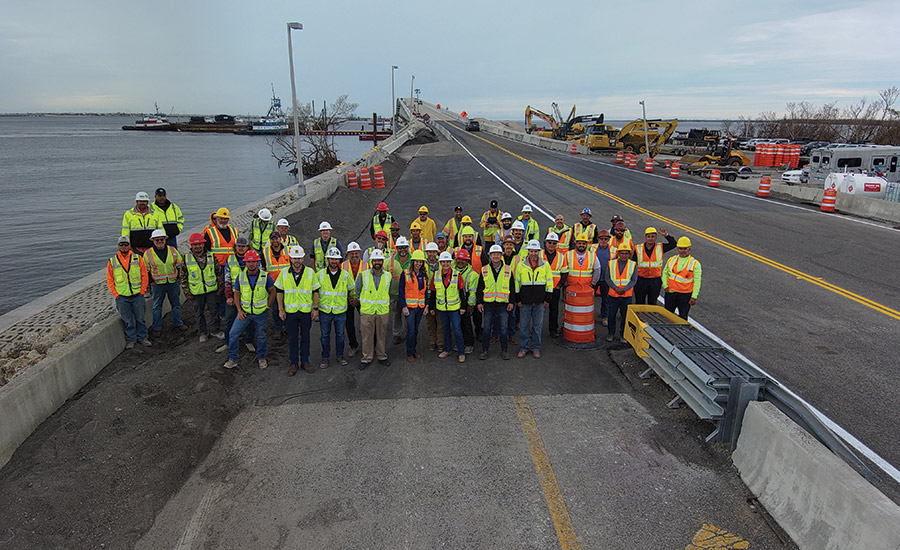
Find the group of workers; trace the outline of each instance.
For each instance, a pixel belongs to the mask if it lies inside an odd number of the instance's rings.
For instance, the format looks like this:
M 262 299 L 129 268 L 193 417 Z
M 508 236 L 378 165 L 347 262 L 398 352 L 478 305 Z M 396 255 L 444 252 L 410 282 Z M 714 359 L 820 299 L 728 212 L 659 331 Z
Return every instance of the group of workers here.
M 313 322 L 320 323 L 321 368 L 329 368 L 334 334 L 334 357 L 343 366 L 361 350 L 360 371 L 375 361 L 390 366 L 387 350 L 389 331 L 395 346 L 405 339 L 406 358 L 411 363 L 421 357 L 417 345 L 422 317 L 426 319 L 429 347 L 440 359 L 455 355 L 461 364 L 480 341 L 479 359 L 488 359 L 491 344 L 499 342 L 501 358 L 510 359 L 509 345 L 518 345 L 517 357 L 541 357 L 543 317 L 548 308 L 550 336 L 562 336 L 558 309 L 567 287 L 600 295 L 600 323 L 608 328 L 607 341 L 623 337 L 627 307 L 632 303 L 655 304 L 662 291 L 666 308 L 686 319 L 698 296 L 701 282 L 701 264 L 691 256 L 691 242 L 686 236 L 676 240 L 663 228 L 647 227 L 643 243 L 636 244 L 622 217 L 612 217 L 610 230 L 597 228 L 589 208 L 582 209 L 579 222 L 570 227 L 560 214 L 543 235 L 529 203 L 518 216 L 502 211 L 493 199 L 476 226 L 460 205 L 440 230 L 423 205 L 404 234 L 385 203 L 379 203 L 369 226 L 374 245 L 364 249 L 355 241 L 343 246 L 327 220 L 318 225 L 318 236 L 306 251 L 291 234 L 288 219 L 273 220 L 272 212 L 263 207 L 253 218 L 248 236 L 239 236 L 225 207 L 215 210 L 203 232 L 189 235 L 190 252 L 183 255 L 177 250 L 177 237 L 184 227 L 181 212 L 159 188 L 152 206 L 146 193 L 137 193 L 135 207 L 125 213 L 116 256 L 108 261 L 107 282 L 125 326 L 126 347 L 151 344 L 144 320 L 144 295 L 149 287 L 153 300 L 151 336 L 161 336 L 162 304 L 169 298 L 175 330 L 186 331 L 181 315 L 180 293 L 193 302 L 200 343 L 213 337 L 223 341 L 215 352 L 227 352 L 226 369 L 238 366 L 241 337 L 247 349 L 255 353 L 260 368 L 267 368 L 267 329 L 270 317 L 275 338 L 287 336 L 289 352 L 288 376 L 315 371 L 310 358 L 310 330 Z M 139 246 L 132 235 L 150 228 L 149 246 Z M 678 253 L 665 261 L 664 255 L 675 248 Z

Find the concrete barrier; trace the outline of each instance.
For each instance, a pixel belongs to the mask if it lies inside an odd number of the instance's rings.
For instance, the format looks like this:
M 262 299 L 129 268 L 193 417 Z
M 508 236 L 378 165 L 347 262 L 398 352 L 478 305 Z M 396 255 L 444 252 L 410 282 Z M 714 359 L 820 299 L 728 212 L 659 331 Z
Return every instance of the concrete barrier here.
M 752 402 L 747 406 L 733 459 L 744 482 L 800 548 L 825 549 L 883 550 L 900 548 L 900 508 L 840 459 L 771 404 L 764 402 Z

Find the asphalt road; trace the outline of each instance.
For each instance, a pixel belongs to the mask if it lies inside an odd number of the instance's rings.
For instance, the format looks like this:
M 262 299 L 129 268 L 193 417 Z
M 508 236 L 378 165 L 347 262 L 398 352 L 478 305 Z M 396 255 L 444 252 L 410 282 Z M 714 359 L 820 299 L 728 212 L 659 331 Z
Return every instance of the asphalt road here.
M 569 225 L 578 221 L 581 208 L 590 207 L 600 228 L 615 214 L 622 215 L 638 241 L 646 226 L 667 227 L 673 236 L 689 235 L 693 242 L 693 254 L 703 265 L 702 291 L 692 316 L 896 466 L 900 464 L 895 406 L 900 400 L 900 363 L 895 356 L 900 329 L 900 289 L 896 275 L 900 266 L 900 232 L 888 226 L 847 216 L 823 214 L 813 207 L 757 198 L 745 193 L 710 188 L 697 181 L 672 180 L 663 174 L 644 174 L 592 156 L 554 152 L 483 133 L 467 133 L 454 124 L 444 123 L 456 140 L 484 165 L 472 159 L 456 168 L 462 178 L 487 177 L 496 182 L 485 166 L 534 203 L 551 214 L 563 213 Z M 501 209 L 518 211 L 525 202 L 519 199 L 501 205 Z M 543 231 L 551 221 L 537 214 Z

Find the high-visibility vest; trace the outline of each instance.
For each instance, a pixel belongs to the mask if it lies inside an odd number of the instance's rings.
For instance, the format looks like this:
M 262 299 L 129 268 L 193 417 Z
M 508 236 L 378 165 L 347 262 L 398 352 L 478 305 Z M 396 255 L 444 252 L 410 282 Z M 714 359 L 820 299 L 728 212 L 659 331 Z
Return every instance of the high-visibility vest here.
M 480 273 L 483 266 L 481 259 L 483 252 L 483 247 L 478 245 L 473 244 L 470 250 L 462 246 L 458 247 L 453 253 L 455 257 L 459 250 L 466 249 L 470 256 L 470 264 L 472 268 L 476 273 Z
M 585 251 L 583 260 L 579 261 L 577 250 L 573 249 L 567 253 L 567 261 L 569 269 L 568 282 L 569 285 L 577 285 L 590 286 L 592 280 L 596 257 L 589 249 Z
M 313 244 L 313 268 L 318 271 L 324 269 L 327 264 L 325 256 L 329 248 L 337 246 L 337 241 L 334 237 L 330 237 L 327 247 L 323 248 L 321 238 L 316 239 Z
M 486 227 L 489 218 L 494 216 L 497 220 L 498 224 L 501 216 L 502 216 L 502 211 L 498 210 L 496 214 L 492 214 L 489 210 L 484 213 L 481 218 L 480 223 L 481 226 L 484 230 L 484 237 L 486 241 L 493 241 L 494 234 L 499 228 L 491 227 Z
M 319 310 L 324 313 L 339 314 L 345 312 L 348 306 L 348 299 L 350 286 L 354 284 L 347 271 L 340 270 L 337 284 L 333 287 L 330 272 L 328 268 L 318 271 L 319 283 Z
M 377 213 L 373 219 L 373 227 L 376 234 L 380 231 L 383 231 L 389 235 L 390 235 L 390 227 L 393 221 L 391 214 L 386 215 L 385 220 L 383 224 L 379 222 L 379 217 Z
M 681 271 L 676 271 L 677 263 L 681 256 L 674 256 L 668 260 L 667 267 L 669 274 L 666 287 L 668 291 L 682 293 L 692 293 L 694 288 L 694 272 L 697 262 L 694 258 L 689 256 L 689 261 L 687 261 Z
M 152 206 L 148 206 L 148 212 L 142 214 L 133 208 L 126 211 L 123 216 L 122 227 L 122 236 L 130 236 L 131 230 L 152 229 L 159 228 L 160 224 L 156 212 Z
M 624 287 L 629 283 L 636 268 L 636 263 L 631 260 L 627 260 L 625 269 L 622 273 L 618 269 L 618 259 L 613 259 L 609 261 L 608 266 L 611 280 L 616 287 Z M 629 297 L 633 295 L 633 287 L 621 295 L 614 291 L 614 287 L 610 287 L 608 294 L 612 297 Z
M 288 255 L 287 250 L 283 245 L 280 249 L 281 255 L 276 258 L 270 244 L 266 244 L 263 251 L 263 257 L 266 267 L 266 272 L 276 281 L 283 268 L 290 265 L 290 258 Z
M 614 237 L 611 238 L 609 248 L 610 246 L 610 252 L 612 258 L 617 254 L 617 249 L 625 243 L 629 244 L 632 251 L 635 249 L 634 244 L 631 238 L 626 235 L 621 240 Z
M 250 240 L 250 247 L 258 252 L 261 252 L 263 248 L 269 241 L 270 235 L 275 229 L 275 225 L 270 221 L 265 221 L 255 216 L 251 223 Z
M 461 302 L 458 288 L 460 276 L 457 272 L 451 269 L 451 273 L 449 283 L 445 286 L 443 280 L 443 272 L 439 270 L 432 277 L 432 282 L 435 288 L 436 305 L 438 311 L 448 311 L 459 310 Z
M 205 254 L 207 259 L 205 268 L 201 269 L 193 253 L 187 255 L 185 259 L 185 267 L 187 272 L 189 292 L 194 296 L 197 296 L 218 290 L 218 286 L 215 271 L 214 258 L 210 251 Z
M 283 298 L 285 312 L 290 313 L 302 312 L 307 313 L 312 312 L 313 304 L 313 291 L 320 288 L 319 280 L 315 271 L 306 266 L 302 266 L 302 273 L 300 281 L 296 283 L 292 267 L 285 267 L 279 271 L 275 286 L 284 292 Z
M 477 288 L 480 276 L 480 270 L 476 271 L 469 265 L 466 266 L 464 270 L 459 270 L 455 265 L 451 268 L 458 273 L 464 279 L 465 283 L 466 291 L 468 295 L 468 301 L 469 305 L 474 305 L 476 301 Z
M 553 280 L 553 287 L 554 289 L 558 287 L 562 274 L 570 272 L 569 270 L 566 253 L 562 252 L 557 249 L 557 251 L 553 261 L 549 261 L 546 250 L 542 251 L 543 258 L 550 268 Z
M 491 263 L 482 267 L 482 278 L 484 281 L 484 289 L 483 298 L 485 303 L 508 303 L 510 290 L 509 286 L 509 282 L 512 271 L 511 266 L 504 264 L 502 269 L 499 273 L 499 280 L 494 278 Z
M 588 238 L 588 242 L 591 243 L 596 240 L 597 232 L 597 227 L 595 224 L 591 223 L 586 226 L 579 222 L 573 226 L 573 231 L 579 235 L 586 234 Z
M 538 239 L 540 236 L 540 231 L 538 223 L 533 217 L 529 218 L 526 222 L 521 215 L 517 218 L 525 225 L 525 229 L 523 239 L 527 241 L 527 240 Z
M 502 227 L 498 228 L 494 234 L 494 240 L 496 244 L 500 244 L 502 246 L 503 242 L 505 242 L 506 237 L 512 235 L 512 229 L 505 229 L 501 226 Z
M 404 294 L 407 308 L 425 308 L 425 287 L 427 287 L 427 277 L 422 288 L 420 290 L 417 274 L 411 270 L 404 270 Z
M 287 234 L 281 237 L 282 245 L 286 251 L 292 246 L 299 244 L 298 240 L 293 235 Z
M 638 272 L 638 276 L 642 278 L 657 278 L 661 277 L 663 265 L 663 248 L 661 243 L 656 243 L 651 254 L 647 256 L 644 244 L 638 246 L 636 250 L 636 259 Z
M 240 272 L 238 279 L 238 283 L 240 287 L 240 299 L 242 309 L 247 313 L 254 315 L 264 313 L 268 306 L 268 290 L 266 286 L 268 274 L 265 271 L 259 270 L 257 276 L 256 284 L 251 287 L 249 278 L 246 268 Z
M 447 237 L 448 243 L 448 247 L 452 248 L 457 246 L 458 234 L 461 228 L 461 223 L 457 221 L 455 216 L 448 220 L 443 229 L 443 231 Z
M 226 265 L 228 256 L 232 254 L 235 242 L 238 236 L 238 232 L 230 226 L 227 226 L 228 233 L 227 238 L 216 225 L 212 227 L 208 227 L 205 231 L 208 236 L 211 243 L 210 253 L 212 252 L 216 260 L 222 266 Z
M 140 257 L 137 253 L 129 252 L 128 269 L 124 268 L 118 259 L 118 255 L 108 260 L 112 266 L 116 292 L 121 296 L 129 297 L 140 294 L 142 283 L 142 278 L 140 262 Z
M 564 229 L 559 229 L 554 225 L 547 229 L 547 235 L 553 233 L 558 236 L 557 250 L 563 254 L 567 253 L 571 246 L 571 238 L 573 230 L 569 227 L 564 225 Z
M 165 261 L 160 260 L 155 247 L 149 248 L 144 254 L 144 261 L 150 276 L 154 282 L 158 284 L 173 283 L 177 282 L 177 266 L 182 261 L 180 253 L 173 247 L 167 245 L 168 251 L 167 257 Z
M 169 207 L 165 210 L 154 203 L 154 209 L 156 212 L 158 227 L 163 229 L 165 225 L 174 223 L 180 233 L 183 229 L 184 221 L 184 217 L 182 211 L 175 203 L 169 202 Z
M 359 297 L 361 314 L 376 315 L 383 315 L 389 313 L 390 305 L 390 293 L 389 295 L 391 276 L 383 270 L 380 279 L 380 283 L 376 286 L 374 276 L 370 270 L 364 270 L 362 274 L 363 287 Z
M 232 286 L 233 286 L 239 275 L 240 271 L 244 268 L 243 261 L 243 257 L 238 258 L 235 252 L 229 256 L 225 266 L 229 271 L 230 275 L 230 279 Z
M 410 254 L 415 250 L 420 250 L 424 252 L 425 248 L 429 241 L 423 238 L 420 238 L 418 245 L 411 239 L 409 238 Z
M 523 260 L 517 268 L 515 276 L 517 292 L 524 286 L 544 286 L 546 292 L 553 292 L 553 277 L 548 262 L 541 262 L 537 267 L 533 268 L 528 260 Z
M 369 269 L 369 264 L 361 259 L 357 266 L 357 270 L 354 272 L 353 268 L 349 259 L 348 259 L 341 262 L 340 268 L 344 271 L 350 276 L 353 281 L 355 281 L 357 275 L 362 271 Z
M 405 262 L 399 260 L 397 255 L 391 255 L 390 259 L 385 261 L 385 265 L 388 266 L 388 271 L 390 272 L 392 280 L 398 283 L 402 275 L 402 271 L 408 269 L 411 264 L 411 255 L 407 255 L 407 258 Z M 398 265 L 400 269 L 395 269 Z

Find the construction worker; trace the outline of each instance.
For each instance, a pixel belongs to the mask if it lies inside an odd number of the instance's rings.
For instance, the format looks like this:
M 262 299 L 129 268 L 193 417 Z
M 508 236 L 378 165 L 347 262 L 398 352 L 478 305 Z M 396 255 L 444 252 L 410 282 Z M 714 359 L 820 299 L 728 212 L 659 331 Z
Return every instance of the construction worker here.
M 230 213 L 227 208 L 221 207 L 215 213 L 213 224 L 204 231 L 204 238 L 206 245 L 206 250 L 211 252 L 218 263 L 222 266 L 226 265 L 228 257 L 232 253 L 232 248 L 238 236 L 238 231 L 229 225 L 230 219 Z
M 370 257 L 370 268 L 360 272 L 355 281 L 355 295 L 360 308 L 360 328 L 362 343 L 362 355 L 359 370 L 365 370 L 376 357 L 383 366 L 389 366 L 390 362 L 386 352 L 386 343 L 390 305 L 391 274 L 383 270 L 385 258 L 384 253 L 380 250 L 374 250 Z
M 261 208 L 251 221 L 250 237 L 249 241 L 250 247 L 260 253 L 269 240 L 269 235 L 274 231 L 274 225 L 271 221 L 272 219 L 272 214 L 270 210 L 266 208 Z
M 515 247 L 515 253 L 519 254 L 525 241 L 525 236 L 526 230 L 525 225 L 521 220 L 517 220 L 511 225 L 512 231 L 511 231 Z
M 452 268 L 453 258 L 449 252 L 443 252 L 438 259 L 441 268 L 431 276 L 429 287 L 429 315 L 440 315 L 443 326 L 444 336 L 444 344 L 442 352 L 437 356 L 442 359 L 448 357 L 452 354 L 452 344 L 455 340 L 458 359 L 460 363 L 465 362 L 465 345 L 461 327 L 461 314 L 467 308 L 462 299 L 466 289 L 466 281 Z
M 132 252 L 129 237 L 124 235 L 117 238 L 117 254 L 108 261 L 106 279 L 108 288 L 115 298 L 117 311 L 124 324 L 124 329 L 126 344 L 124 349 L 132 349 L 136 341 L 147 347 L 153 346 L 148 337 L 145 319 L 145 302 L 144 295 L 147 289 L 148 277 L 144 262 L 139 254 Z
M 501 226 L 494 231 L 494 243 L 502 245 L 507 237 L 512 235 L 512 230 L 513 216 L 508 212 L 501 213 L 500 222 Z
M 167 194 L 165 188 L 158 188 L 155 192 L 155 200 L 153 208 L 156 213 L 158 226 L 160 229 L 164 230 L 167 236 L 167 245 L 177 248 L 177 236 L 183 231 L 184 221 L 184 217 L 181 210 L 178 206 L 167 199 Z
M 610 222 L 611 224 L 610 233 L 614 235 L 615 225 L 619 222 L 625 223 L 625 221 L 620 215 L 616 214 L 611 218 Z M 633 241 L 632 235 L 629 229 L 626 228 L 625 233 L 625 237 L 629 240 Z
M 483 267 L 476 293 L 477 308 L 483 315 L 482 353 L 478 356 L 481 361 L 487 359 L 494 326 L 498 327 L 498 331 L 502 358 L 507 361 L 510 357 L 508 350 L 508 329 L 507 325 L 509 313 L 513 311 L 515 300 L 515 288 L 512 267 L 504 263 L 502 246 L 494 244 L 489 251 L 489 263 Z
M 418 221 L 421 228 L 421 238 L 425 239 L 426 242 L 434 240 L 437 230 L 436 225 L 433 219 L 429 218 L 429 211 L 427 207 L 423 205 L 418 209 L 418 218 L 413 221 Z
M 617 255 L 618 248 L 627 245 L 627 248 L 633 252 L 634 248 L 634 244 L 626 227 L 624 221 L 618 221 L 614 226 L 612 236 L 610 243 L 611 254 Z
M 281 218 L 275 223 L 276 230 L 281 237 L 281 244 L 287 251 L 291 247 L 299 244 L 298 240 L 294 236 L 289 234 L 290 225 L 287 219 Z
M 500 225 L 500 219 L 503 213 L 498 209 L 498 201 L 495 199 L 490 202 L 489 210 L 485 211 L 482 216 L 480 222 L 480 226 L 483 230 L 484 240 L 485 243 L 491 243 L 495 242 L 494 236 Z
M 442 232 L 448 237 L 448 245 L 451 249 L 457 247 L 459 239 L 458 234 L 462 225 L 463 210 L 461 206 L 456 206 L 454 209 L 454 216 L 448 220 L 444 226 Z
M 385 257 L 390 256 L 390 249 L 388 245 L 388 240 L 389 238 L 387 233 L 383 231 L 379 231 L 375 236 L 375 244 L 366 250 L 362 257 L 362 262 L 368 263 L 370 259 L 371 253 L 375 250 L 381 250 Z
M 519 260 L 517 252 L 515 239 L 512 234 L 505 238 L 502 248 L 503 252 L 502 261 L 510 267 L 514 276 Z M 516 345 L 518 344 L 517 331 L 518 327 L 517 322 L 518 313 L 515 301 L 512 301 L 513 307 L 509 312 L 507 325 L 509 334 L 508 335 L 509 343 Z M 499 334 L 494 334 L 494 341 L 498 338 Z M 495 333 L 497 329 L 495 324 Z
M 173 323 L 174 327 L 182 332 L 187 330 L 182 320 L 180 299 L 179 272 L 184 266 L 182 257 L 176 248 L 167 244 L 168 238 L 165 231 L 161 229 L 155 229 L 151 235 L 153 246 L 144 253 L 143 259 L 149 273 L 149 279 L 152 298 L 152 317 L 151 334 L 155 337 L 161 336 L 163 303 L 167 297 L 171 307 Z
M 301 367 L 308 373 L 316 372 L 310 363 L 310 333 L 311 323 L 319 319 L 320 279 L 314 270 L 304 264 L 305 252 L 301 245 L 293 245 L 289 250 L 290 265 L 281 270 L 274 284 L 276 292 L 276 299 L 278 306 L 278 316 L 284 323 L 287 329 L 289 348 L 289 365 L 288 376 L 294 376 Z
M 567 262 L 569 269 L 569 274 L 566 281 L 567 287 L 571 287 L 585 291 L 595 288 L 600 280 L 602 273 L 601 267 L 597 261 L 596 255 L 590 252 L 589 247 L 590 237 L 585 233 L 578 233 L 575 237 L 575 248 L 569 251 L 567 258 Z
M 238 365 L 239 351 L 239 335 L 251 324 L 255 325 L 256 332 L 256 356 L 259 368 L 264 370 L 268 365 L 266 358 L 267 345 L 266 330 L 268 312 L 276 299 L 276 294 L 274 282 L 268 274 L 260 269 L 260 257 L 256 251 L 250 250 L 244 255 L 245 267 L 234 282 L 234 301 L 237 311 L 237 315 L 228 338 L 229 345 L 228 352 L 228 359 L 224 365 L 225 369 L 233 369 Z
M 429 351 L 441 351 L 443 348 L 443 330 L 439 315 L 425 315 L 426 319 L 426 324 L 429 340 Z M 429 280 L 434 273 L 440 270 L 440 265 L 438 261 L 439 255 L 447 249 L 439 250 L 438 244 L 434 243 L 429 243 L 426 247 L 426 258 L 425 269 Z M 437 238 L 438 242 L 442 242 L 446 246 L 446 237 L 443 237 L 443 233 L 438 233 Z
M 610 342 L 618 335 L 622 343 L 626 343 L 624 336 L 624 331 L 628 306 L 632 303 L 633 293 L 633 288 L 637 280 L 637 274 L 636 263 L 631 258 L 633 252 L 630 247 L 630 243 L 626 242 L 617 248 L 617 257 L 609 261 L 606 271 L 606 282 L 609 287 L 608 293 L 609 301 L 608 334 L 605 341 Z M 619 316 L 620 321 L 616 323 Z
M 237 238 L 231 254 L 224 269 L 224 281 L 226 309 L 224 331 L 226 338 L 224 344 L 215 350 L 216 353 L 227 352 L 231 328 L 237 316 L 237 311 L 234 300 L 234 292 L 233 285 L 241 271 L 245 268 L 245 257 L 250 248 L 249 240 L 242 236 Z M 255 332 L 249 325 L 244 332 L 245 345 L 249 351 L 255 351 Z
M 480 273 L 481 267 L 485 264 L 487 259 L 483 247 L 475 243 L 475 239 L 478 235 L 473 228 L 464 226 L 460 232 L 460 242 L 453 254 L 457 253 L 461 250 L 466 250 L 471 260 L 471 267 L 476 273 Z
M 403 271 L 399 288 L 398 304 L 406 321 L 406 348 L 407 360 L 411 363 L 422 356 L 416 351 L 419 326 L 423 315 L 427 315 L 427 294 L 429 283 L 428 273 L 425 267 L 426 254 L 421 250 L 414 250 L 411 255 L 410 268 Z
M 480 246 L 483 246 L 483 241 L 481 235 L 475 229 L 472 224 L 472 220 L 470 216 L 464 215 L 461 221 L 461 226 L 460 233 L 467 227 L 472 229 L 475 233 L 473 239 L 474 242 Z M 461 235 L 460 238 L 461 241 Z M 456 245 L 459 246 L 459 244 Z
M 553 288 L 551 298 L 549 302 L 549 329 L 551 337 L 559 337 L 561 333 L 559 326 L 559 303 L 562 290 L 565 286 L 569 270 L 566 255 L 563 251 L 559 250 L 557 245 L 559 238 L 558 234 L 551 231 L 547 235 L 544 242 L 543 259 L 549 267 L 553 281 Z
M 281 236 L 279 232 L 271 232 L 269 243 L 265 246 L 261 257 L 262 263 L 261 268 L 267 272 L 273 281 L 277 281 L 282 270 L 290 265 L 289 250 L 281 243 Z M 274 331 L 274 335 L 277 340 L 282 340 L 285 329 L 285 325 L 279 315 L 271 315 Z
M 387 234 L 391 225 L 394 220 L 392 216 L 388 214 L 388 207 L 385 202 L 380 202 L 377 207 L 376 212 L 370 225 L 370 233 L 373 240 L 374 240 L 375 236 L 379 231 L 383 231 Z
M 586 207 L 582 210 L 580 223 L 573 228 L 573 232 L 579 232 L 584 233 L 588 236 L 590 244 L 595 244 L 599 241 L 597 235 L 598 231 L 597 226 L 591 222 L 592 213 L 590 209 Z
M 215 260 L 211 252 L 205 250 L 205 242 L 202 235 L 195 233 L 189 237 L 190 253 L 186 255 L 184 265 L 184 275 L 181 281 L 182 288 L 185 294 L 186 300 L 194 302 L 194 314 L 200 343 L 206 343 L 210 335 L 222 340 L 226 338 L 225 333 L 221 330 L 224 323 L 220 318 L 218 313 L 219 309 L 218 303 L 224 292 L 224 284 L 223 268 Z M 209 311 L 210 319 L 209 326 L 206 320 L 205 311 Z
M 549 264 L 544 261 L 540 242 L 532 238 L 526 244 L 527 255 L 524 261 L 520 262 L 515 271 L 515 289 L 519 311 L 520 333 L 520 347 L 517 357 L 522 359 L 530 350 L 535 358 L 541 358 L 541 334 L 543 323 L 543 312 L 545 307 L 551 301 L 553 292 L 553 277 Z
M 388 247 L 389 251 L 394 252 L 396 248 L 396 244 L 397 240 L 401 237 L 400 231 L 400 227 L 399 222 L 393 221 L 390 226 L 390 231 L 388 243 Z
M 609 245 L 611 238 L 610 232 L 604 229 L 597 232 L 598 243 L 594 251 L 594 255 L 597 263 L 603 272 L 607 268 L 610 260 L 616 258 L 615 254 Z M 596 287 L 597 293 L 601 296 L 600 316 L 602 326 L 608 326 L 608 307 L 609 309 L 608 292 L 609 288 L 606 282 L 605 274 L 602 274 Z
M 329 249 L 333 248 L 337 248 L 339 253 L 343 254 L 343 246 L 338 239 L 331 236 L 332 231 L 332 227 L 329 222 L 324 221 L 319 224 L 318 230 L 321 237 L 313 241 L 311 249 L 313 250 L 313 269 L 317 271 L 324 269 L 327 264 L 326 254 Z
M 423 231 L 422 226 L 418 220 L 411 222 L 410 231 L 411 236 L 409 240 L 410 250 L 411 252 L 417 250 L 424 252 L 425 245 L 430 241 L 421 236 Z
M 545 243 L 550 235 L 551 234 L 555 235 L 555 250 L 556 250 L 563 254 L 567 253 L 571 246 L 571 239 L 573 231 L 569 226 L 565 224 L 565 220 L 564 215 L 560 214 L 555 216 L 555 225 L 548 228 L 545 238 Z
M 348 298 L 348 309 L 346 317 L 346 333 L 349 344 L 348 357 L 355 357 L 359 347 L 359 342 L 357 338 L 357 323 L 356 318 L 359 311 L 359 307 L 358 303 L 354 304 L 355 294 L 355 281 L 361 271 L 369 269 L 368 263 L 361 258 L 361 249 L 358 243 L 354 242 L 350 242 L 347 247 L 347 257 L 341 265 L 341 270 L 347 273 L 351 281 Z
M 538 239 L 540 238 L 540 230 L 537 221 L 532 216 L 532 206 L 528 204 L 523 206 L 521 215 L 518 218 L 522 223 L 525 228 L 524 235 L 524 240 L 527 241 Z
M 344 355 L 344 333 L 347 322 L 348 305 L 350 292 L 353 282 L 349 274 L 341 269 L 342 254 L 338 248 L 332 247 L 326 252 L 327 266 L 318 272 L 319 282 L 319 319 L 321 330 L 322 357 L 319 368 L 327 368 L 329 364 L 331 348 L 331 327 L 334 326 L 335 342 L 335 353 L 338 363 L 343 366 L 349 364 Z
M 655 305 L 660 294 L 662 286 L 662 273 L 665 253 L 675 248 L 677 244 L 674 237 L 669 236 L 665 228 L 647 227 L 645 231 L 645 242 L 636 248 L 634 258 L 637 264 L 637 282 L 634 288 L 634 303 Z M 657 234 L 661 235 L 667 240 L 665 244 L 657 242 Z
M 474 349 L 475 337 L 475 331 L 481 328 L 481 323 L 473 324 L 476 311 L 476 301 L 479 272 L 474 271 L 470 264 L 470 256 L 468 251 L 463 248 L 456 252 L 454 269 L 461 276 L 465 283 L 465 290 L 462 296 L 462 306 L 460 310 L 460 323 L 466 354 L 472 353 Z
M 451 251 L 448 247 L 448 240 L 446 234 L 440 231 L 436 236 L 435 240 L 437 248 L 438 255 L 445 251 Z M 426 249 L 427 252 L 427 246 Z
M 408 268 L 410 260 L 409 249 L 409 244 L 405 237 L 400 236 L 395 243 L 395 252 L 389 259 L 385 260 L 387 265 L 386 270 L 392 279 L 390 290 L 391 310 L 391 328 L 393 336 L 393 345 L 399 344 L 405 332 L 403 329 L 403 316 L 398 304 L 399 288 L 402 272 Z
M 666 264 L 662 274 L 662 287 L 664 291 L 664 301 L 666 309 L 672 312 L 677 311 L 680 317 L 687 319 L 691 307 L 696 304 L 700 289 L 702 272 L 701 263 L 691 256 L 691 240 L 687 237 L 680 237 L 677 242 L 678 255 L 669 259 Z
M 138 192 L 135 197 L 135 207 L 126 211 L 123 216 L 121 236 L 127 236 L 135 253 L 142 254 L 151 246 L 150 237 L 153 230 L 159 228 L 159 221 L 155 211 L 149 204 L 149 195 L 144 192 Z

